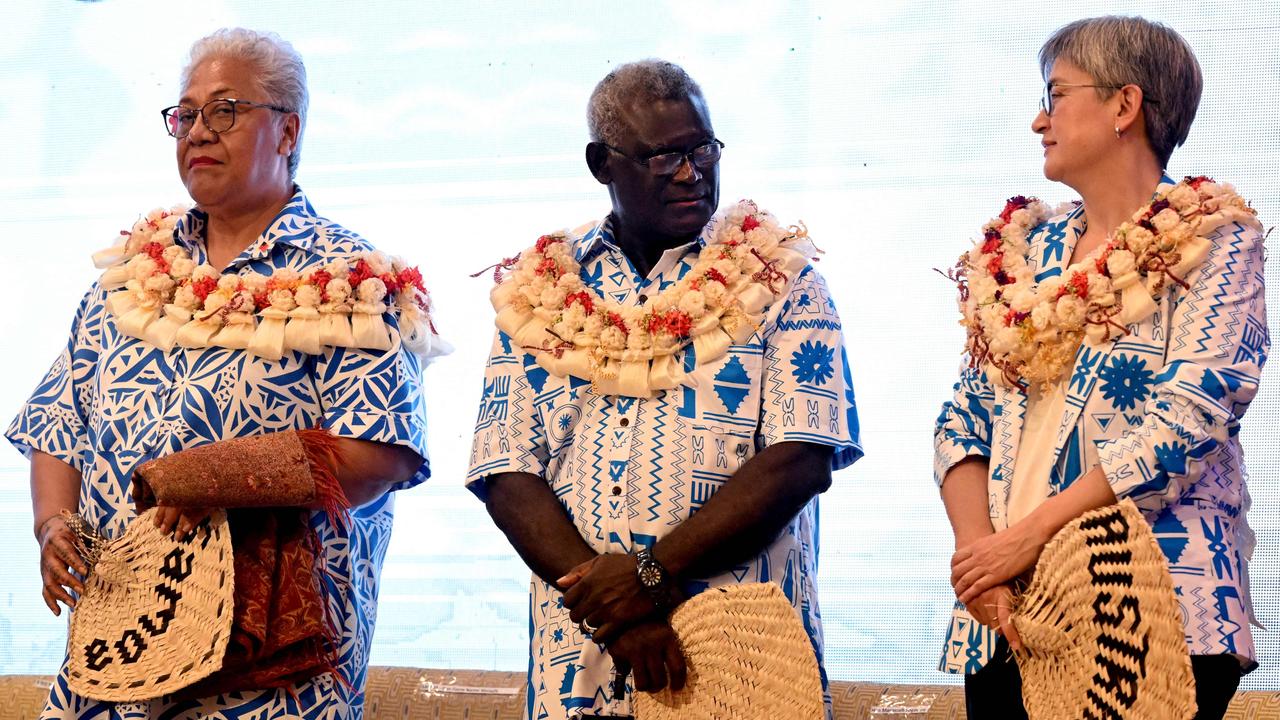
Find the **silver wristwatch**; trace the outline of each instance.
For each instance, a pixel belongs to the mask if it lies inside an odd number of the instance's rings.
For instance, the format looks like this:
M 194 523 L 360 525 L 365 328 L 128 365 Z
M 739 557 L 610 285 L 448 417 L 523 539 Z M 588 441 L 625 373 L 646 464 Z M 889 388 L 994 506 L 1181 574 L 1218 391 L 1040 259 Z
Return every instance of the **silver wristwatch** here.
M 649 595 L 657 609 L 664 611 L 670 608 L 671 602 L 671 597 L 669 589 L 670 577 L 666 569 L 653 557 L 650 548 L 642 548 L 636 552 L 636 570 L 638 581 Z

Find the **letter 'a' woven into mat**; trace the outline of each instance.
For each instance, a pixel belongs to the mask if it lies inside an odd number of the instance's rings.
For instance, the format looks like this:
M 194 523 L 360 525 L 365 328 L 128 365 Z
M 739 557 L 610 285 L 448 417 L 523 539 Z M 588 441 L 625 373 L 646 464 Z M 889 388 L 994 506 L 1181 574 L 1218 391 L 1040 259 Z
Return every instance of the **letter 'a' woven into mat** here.
M 220 669 L 230 633 L 233 613 L 234 570 L 230 532 L 224 511 L 217 510 L 185 540 L 175 540 L 154 525 L 154 508 L 134 519 L 120 538 L 104 542 L 86 580 L 84 592 L 73 611 L 68 644 L 68 676 L 70 688 L 81 696 L 108 701 L 135 701 L 155 698 L 188 686 Z
M 1123 718 L 1127 720 L 1187 720 L 1195 714 L 1194 682 L 1178 605 L 1165 559 L 1146 519 L 1130 500 L 1081 515 L 1059 531 L 1041 553 L 1030 588 L 1017 599 L 1013 621 L 1025 647 L 1015 655 L 1022 676 L 1024 704 L 1031 720 L 1067 718 Z
M 815 651 L 799 617 L 779 586 L 770 582 L 712 588 L 688 600 L 673 613 L 670 621 L 687 661 L 688 677 L 685 689 L 675 693 L 668 688 L 656 693 L 635 692 L 633 708 L 637 720 L 726 720 L 746 718 L 781 718 L 800 720 L 822 720 L 825 711 Z

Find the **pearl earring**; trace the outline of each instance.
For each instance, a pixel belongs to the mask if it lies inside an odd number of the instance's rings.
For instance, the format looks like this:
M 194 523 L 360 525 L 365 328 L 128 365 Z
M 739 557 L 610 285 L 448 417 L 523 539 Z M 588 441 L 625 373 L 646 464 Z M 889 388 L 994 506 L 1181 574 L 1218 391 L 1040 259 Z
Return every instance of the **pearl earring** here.
M 1121 139 L 1121 131 L 1117 126 L 1114 128 L 1117 139 Z

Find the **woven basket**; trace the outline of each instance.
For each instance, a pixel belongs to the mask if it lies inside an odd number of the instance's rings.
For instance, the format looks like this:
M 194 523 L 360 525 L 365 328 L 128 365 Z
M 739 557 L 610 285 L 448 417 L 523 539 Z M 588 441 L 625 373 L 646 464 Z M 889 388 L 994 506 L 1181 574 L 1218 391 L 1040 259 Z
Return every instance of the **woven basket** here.
M 711 588 L 681 605 L 670 618 L 684 654 L 689 672 L 686 687 L 677 693 L 667 689 L 654 693 L 635 693 L 633 708 L 637 720 L 728 720 L 752 718 L 820 720 L 826 716 L 815 650 L 800 619 L 779 586 L 770 582 Z
M 234 572 L 231 539 L 224 511 L 218 510 L 185 540 L 175 540 L 154 525 L 154 508 L 133 520 L 122 537 L 104 543 L 85 583 L 85 590 L 72 615 L 68 646 L 68 678 L 71 689 L 81 696 L 106 701 L 134 701 L 154 698 L 184 688 L 220 668 L 232 625 Z
M 1084 514 L 1060 530 L 1042 552 L 1031 586 L 1016 601 L 1013 620 L 1025 648 L 1015 654 L 1023 682 L 1023 702 L 1032 720 L 1089 717 L 1123 717 L 1127 720 L 1185 720 L 1195 715 L 1194 682 L 1179 609 L 1165 559 L 1147 521 L 1131 501 L 1126 501 Z

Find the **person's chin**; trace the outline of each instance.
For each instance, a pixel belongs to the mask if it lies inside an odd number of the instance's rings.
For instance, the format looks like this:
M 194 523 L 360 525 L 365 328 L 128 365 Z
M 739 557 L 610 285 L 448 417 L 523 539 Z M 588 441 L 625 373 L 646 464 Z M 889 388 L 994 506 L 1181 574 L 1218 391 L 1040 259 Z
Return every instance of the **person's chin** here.
M 206 206 L 212 204 L 217 204 L 217 200 L 223 195 L 222 184 L 210 182 L 211 178 L 202 178 L 195 174 L 184 177 L 184 183 L 190 196 L 195 203 Z
M 680 231 L 676 234 L 682 235 L 697 233 L 707 224 L 714 213 L 715 209 L 708 198 L 701 198 L 695 201 L 670 203 L 665 207 L 666 223 L 670 229 Z

